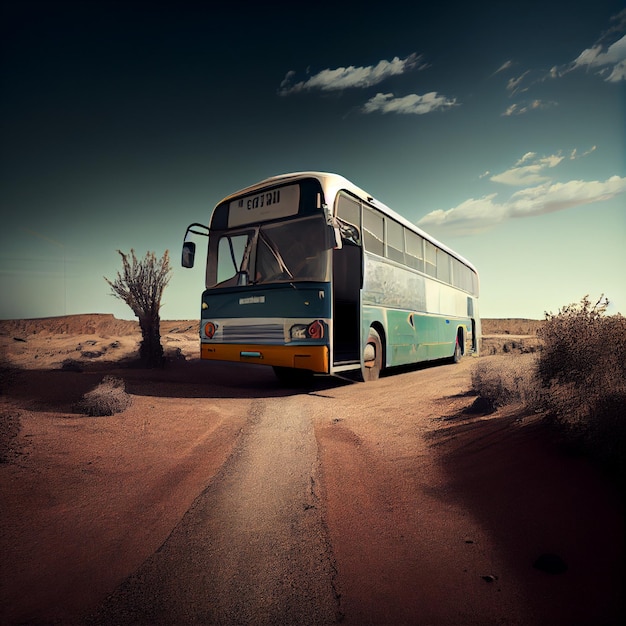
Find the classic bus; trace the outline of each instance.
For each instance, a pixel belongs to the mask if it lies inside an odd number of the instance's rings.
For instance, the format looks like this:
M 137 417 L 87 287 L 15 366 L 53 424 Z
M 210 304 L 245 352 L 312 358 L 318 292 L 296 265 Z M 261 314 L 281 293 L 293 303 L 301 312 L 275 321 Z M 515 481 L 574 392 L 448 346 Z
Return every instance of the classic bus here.
M 480 334 L 478 310 L 478 274 L 472 264 L 343 177 L 331 173 L 301 172 L 272 177 L 228 196 L 216 205 L 208 226 L 194 222 L 186 229 L 181 265 L 192 268 L 196 249 L 195 235 L 208 236 L 206 287 L 201 299 L 201 358 L 272 365 L 279 379 L 289 383 L 312 373 L 341 376 L 353 371 L 365 381 L 377 379 L 384 368 L 439 359 L 457 361 L 465 354 L 478 354 Z

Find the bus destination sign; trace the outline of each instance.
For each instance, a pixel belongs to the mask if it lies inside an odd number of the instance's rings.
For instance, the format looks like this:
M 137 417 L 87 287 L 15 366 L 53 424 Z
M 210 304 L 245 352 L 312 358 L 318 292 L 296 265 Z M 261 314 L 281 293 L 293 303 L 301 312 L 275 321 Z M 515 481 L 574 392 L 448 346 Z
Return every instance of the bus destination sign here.
M 299 207 L 300 185 L 289 185 L 232 200 L 229 205 L 228 227 L 234 227 L 252 223 L 297 215 Z

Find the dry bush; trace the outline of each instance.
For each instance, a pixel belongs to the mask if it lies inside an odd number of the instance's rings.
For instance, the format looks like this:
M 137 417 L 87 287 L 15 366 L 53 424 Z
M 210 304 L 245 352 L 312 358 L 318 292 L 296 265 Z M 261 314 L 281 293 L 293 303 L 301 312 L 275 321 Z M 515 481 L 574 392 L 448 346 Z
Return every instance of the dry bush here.
M 602 297 L 594 305 L 586 295 L 579 304 L 568 305 L 555 314 L 546 314 L 546 323 L 540 333 L 544 345 L 538 365 L 538 372 L 543 388 L 547 390 L 545 407 L 552 422 L 560 426 L 570 437 L 623 476 L 625 472 L 626 428 L 626 319 L 621 315 L 606 316 L 608 300 Z
M 90 416 L 109 416 L 123 411 L 130 406 L 132 399 L 130 395 L 126 393 L 124 381 L 118 378 L 111 376 L 105 376 L 101 383 L 95 388 L 85 394 L 81 400 L 75 405 L 74 409 L 78 412 Z
M 143 259 L 138 260 L 132 248 L 129 255 L 118 250 L 123 262 L 123 271 L 117 273 L 116 279 L 112 281 L 105 277 L 106 281 L 111 288 L 112 294 L 126 303 L 138 319 L 142 335 L 142 341 L 140 345 L 140 359 L 147 367 L 160 367 L 164 365 L 164 358 L 160 335 L 160 312 L 162 294 L 169 281 L 171 270 L 169 263 L 169 252 L 166 250 L 162 257 L 158 260 L 154 252 L 147 252 Z
M 511 403 L 523 403 L 530 410 L 544 412 L 547 421 L 558 428 L 568 441 L 606 465 L 622 480 L 626 480 L 626 318 L 620 315 L 606 316 L 608 301 L 602 298 L 592 305 L 586 296 L 579 304 L 568 305 L 555 314 L 547 313 L 544 325 L 538 332 L 543 348 L 536 354 L 523 354 L 519 356 L 496 356 L 479 360 L 472 373 L 473 388 L 479 394 L 483 407 L 494 409 Z
M 481 399 L 482 405 L 493 410 L 509 404 L 522 403 L 533 410 L 541 404 L 541 392 L 537 377 L 537 354 L 522 354 L 518 356 L 495 356 L 479 360 L 472 371 L 472 387 Z

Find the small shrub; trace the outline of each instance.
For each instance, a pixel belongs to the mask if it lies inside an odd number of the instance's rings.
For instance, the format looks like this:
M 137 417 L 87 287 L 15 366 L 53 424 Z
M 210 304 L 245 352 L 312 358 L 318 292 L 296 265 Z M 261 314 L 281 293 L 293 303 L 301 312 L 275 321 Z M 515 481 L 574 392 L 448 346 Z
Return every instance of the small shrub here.
M 123 411 L 130 406 L 132 399 L 130 395 L 125 391 L 125 385 L 123 380 L 110 376 L 105 376 L 100 384 L 95 388 L 85 394 L 81 400 L 74 407 L 77 412 L 90 416 L 109 416 Z
M 472 387 L 481 399 L 483 406 L 490 406 L 493 410 L 509 404 L 522 403 L 533 409 L 540 404 L 540 387 L 537 380 L 537 356 L 533 354 L 521 354 L 517 356 L 495 356 L 479 360 L 472 371 Z

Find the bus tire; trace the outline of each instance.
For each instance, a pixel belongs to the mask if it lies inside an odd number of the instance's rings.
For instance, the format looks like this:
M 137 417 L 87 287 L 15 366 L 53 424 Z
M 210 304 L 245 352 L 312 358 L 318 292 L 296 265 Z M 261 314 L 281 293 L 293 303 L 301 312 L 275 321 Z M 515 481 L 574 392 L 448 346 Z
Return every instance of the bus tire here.
M 364 382 L 373 381 L 378 379 L 383 366 L 383 353 L 382 342 L 379 333 L 372 327 L 369 331 L 369 336 L 364 351 L 363 356 L 362 377 Z
M 452 358 L 452 362 L 454 363 L 458 363 L 461 361 L 462 355 L 462 349 L 461 344 L 459 340 L 459 336 L 457 335 L 454 352 Z

